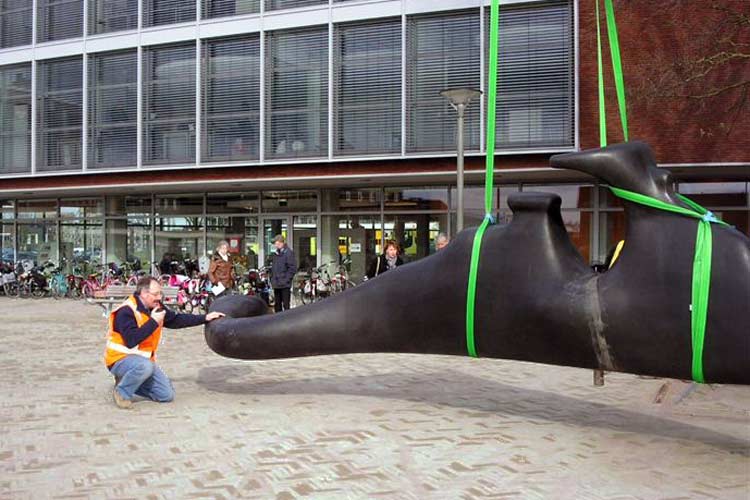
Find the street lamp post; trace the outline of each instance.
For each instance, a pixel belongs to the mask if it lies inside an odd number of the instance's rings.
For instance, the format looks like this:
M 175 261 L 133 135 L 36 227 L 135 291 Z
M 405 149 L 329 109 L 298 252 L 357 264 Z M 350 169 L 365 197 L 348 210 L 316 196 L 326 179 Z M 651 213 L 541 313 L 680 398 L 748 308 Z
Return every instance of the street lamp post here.
M 464 223 L 464 117 L 465 111 L 472 99 L 481 95 L 481 91 L 468 88 L 441 90 L 440 95 L 446 98 L 457 113 L 457 127 L 456 131 L 457 151 L 457 232 L 463 231 Z

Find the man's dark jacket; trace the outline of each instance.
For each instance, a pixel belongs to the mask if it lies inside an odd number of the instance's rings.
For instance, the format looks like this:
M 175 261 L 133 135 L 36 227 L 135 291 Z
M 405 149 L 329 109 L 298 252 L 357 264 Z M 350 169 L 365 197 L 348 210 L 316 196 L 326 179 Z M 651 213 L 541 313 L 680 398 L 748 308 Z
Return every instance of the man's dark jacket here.
M 116 312 L 114 326 L 115 331 L 121 334 L 125 343 L 128 348 L 132 348 L 136 346 L 154 332 L 159 325 L 155 320 L 150 319 L 139 328 L 136 321 L 135 315 L 130 307 L 122 307 Z M 200 325 L 205 323 L 206 319 L 205 315 L 182 314 L 177 313 L 167 308 L 163 326 L 166 328 L 174 329 L 183 328 Z M 137 295 L 135 296 L 138 311 L 149 316 L 151 312 L 145 307 Z
M 273 288 L 277 289 L 282 288 L 290 288 L 292 283 L 293 278 L 297 271 L 297 266 L 295 257 L 293 251 L 286 245 L 280 250 L 278 250 L 272 254 L 271 284 Z

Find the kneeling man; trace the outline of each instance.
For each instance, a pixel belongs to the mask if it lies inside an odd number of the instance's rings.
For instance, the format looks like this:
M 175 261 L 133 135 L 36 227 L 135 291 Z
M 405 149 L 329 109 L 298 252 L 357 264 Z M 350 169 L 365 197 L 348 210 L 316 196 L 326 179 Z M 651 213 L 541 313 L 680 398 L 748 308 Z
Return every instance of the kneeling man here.
M 113 393 L 114 401 L 119 408 L 130 408 L 135 394 L 159 402 L 168 402 L 173 400 L 174 392 L 171 382 L 155 362 L 163 327 L 174 329 L 196 326 L 224 316 L 223 313 L 213 312 L 206 315 L 178 314 L 161 306 L 162 291 L 161 286 L 155 278 L 149 276 L 139 280 L 134 294 L 112 312 L 109 317 L 108 336 L 105 352 L 105 365 L 115 377 L 116 383 Z

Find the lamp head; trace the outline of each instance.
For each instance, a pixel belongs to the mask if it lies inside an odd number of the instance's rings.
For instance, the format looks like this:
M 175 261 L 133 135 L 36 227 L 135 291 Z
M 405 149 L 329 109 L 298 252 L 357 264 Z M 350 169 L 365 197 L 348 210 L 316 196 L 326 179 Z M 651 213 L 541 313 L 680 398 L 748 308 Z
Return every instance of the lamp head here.
M 468 88 L 459 88 L 457 89 L 449 89 L 441 91 L 439 94 L 447 99 L 454 108 L 462 104 L 467 105 L 475 98 L 483 93 L 479 90 Z

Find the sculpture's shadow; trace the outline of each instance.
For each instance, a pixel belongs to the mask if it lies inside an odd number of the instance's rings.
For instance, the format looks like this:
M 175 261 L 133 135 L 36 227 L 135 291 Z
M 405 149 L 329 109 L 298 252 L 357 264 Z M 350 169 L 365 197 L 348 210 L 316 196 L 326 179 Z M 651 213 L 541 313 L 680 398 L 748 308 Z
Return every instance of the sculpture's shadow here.
M 592 427 L 697 442 L 735 454 L 750 456 L 750 441 L 700 427 L 638 412 L 541 390 L 522 388 L 483 379 L 450 369 L 433 373 L 418 373 L 414 372 L 345 376 L 325 376 L 285 381 L 252 380 L 253 368 L 247 364 L 203 368 L 198 372 L 197 383 L 208 390 L 231 394 L 260 395 L 298 394 L 303 395 L 328 395 L 335 394 L 404 400 L 549 421 L 584 427 Z

